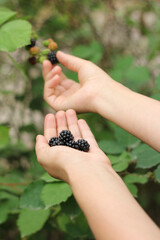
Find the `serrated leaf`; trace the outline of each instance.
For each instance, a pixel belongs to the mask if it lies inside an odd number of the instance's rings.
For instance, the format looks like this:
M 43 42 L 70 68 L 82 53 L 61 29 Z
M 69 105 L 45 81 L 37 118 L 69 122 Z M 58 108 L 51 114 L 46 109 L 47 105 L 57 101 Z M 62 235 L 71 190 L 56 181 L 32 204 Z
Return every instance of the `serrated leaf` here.
M 123 129 L 117 126 L 114 128 L 115 136 L 116 140 L 122 145 L 125 147 L 132 148 L 133 148 L 141 141 Z
M 9 135 L 9 131 L 10 129 L 8 127 L 4 126 L 1 125 L 0 128 L 0 149 L 6 147 L 9 143 L 10 138 Z
M 126 185 L 133 196 L 136 197 L 138 196 L 138 189 L 136 185 L 131 183 L 126 183 Z
M 16 15 L 16 12 L 12 11 L 9 9 L 4 7 L 0 7 L 0 25 L 7 21 L 8 20 L 12 17 Z
M 137 153 L 137 163 L 136 167 L 139 168 L 144 168 L 142 169 L 150 168 L 157 165 L 159 162 L 160 164 L 160 153 L 159 153 L 147 145 L 145 144 L 141 144 L 140 147 L 139 151 Z
M 19 215 L 19 217 L 17 223 L 19 229 L 21 233 L 21 237 L 24 238 L 22 237 L 28 236 L 34 233 L 35 233 L 41 229 L 45 223 L 48 218 L 50 213 L 49 209 L 32 210 L 30 209 L 22 209 Z
M 160 184 L 160 165 L 156 168 L 155 173 L 155 177 L 158 183 L 159 182 Z
M 46 182 L 63 182 L 59 179 L 58 179 L 51 177 L 46 171 L 41 177 L 42 180 Z
M 121 163 L 115 163 L 117 164 L 113 165 L 113 169 L 117 172 L 121 172 L 127 169 L 128 167 L 128 163 L 124 162 L 119 162 Z
M 103 151 L 106 153 L 111 154 L 118 154 L 123 152 L 124 151 L 124 147 L 117 142 L 116 142 L 112 140 L 102 140 L 98 142 L 99 146 L 102 150 Z
M 123 178 L 124 183 L 125 182 L 126 183 L 137 183 L 144 184 L 148 182 L 148 176 L 146 175 L 133 174 L 129 174 L 127 175 Z
M 37 181 L 32 183 L 31 183 L 24 191 L 20 199 L 20 208 L 35 209 L 41 209 L 45 207 L 44 203 L 43 202 L 40 197 L 41 195 L 41 193 L 45 183 L 42 181 Z
M 11 21 L 3 25 L 0 29 L 0 50 L 3 51 L 10 52 L 14 51 L 18 48 L 22 47 L 30 43 L 31 29 L 31 24 L 28 22 L 24 20 L 13 20 L 15 21 Z
M 129 163 L 131 159 L 130 160 L 130 156 L 127 152 L 123 152 L 118 158 L 119 161 L 114 164 L 112 165 L 114 166 L 112 166 L 115 171 L 117 172 L 121 172 L 127 169 L 129 165 Z
M 46 207 L 48 207 L 56 205 L 62 202 L 65 202 L 72 194 L 71 188 L 70 187 L 67 183 L 61 182 L 57 182 L 53 183 L 50 183 L 45 185 L 42 191 L 41 198 L 45 204 Z

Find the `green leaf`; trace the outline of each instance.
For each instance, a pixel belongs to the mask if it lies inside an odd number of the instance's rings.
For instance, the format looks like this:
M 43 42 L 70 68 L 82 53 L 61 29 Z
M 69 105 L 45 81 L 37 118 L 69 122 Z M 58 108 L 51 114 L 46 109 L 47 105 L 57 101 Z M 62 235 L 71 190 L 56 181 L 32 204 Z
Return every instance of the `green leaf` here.
M 160 101 L 160 93 L 156 93 L 158 94 L 153 94 L 151 97 L 156 100 Z
M 158 183 L 159 182 L 160 184 L 160 165 L 156 168 L 155 173 L 155 177 Z
M 31 24 L 28 22 L 24 20 L 13 20 L 15 21 L 11 21 L 3 25 L 0 29 L 0 50 L 3 51 L 11 52 L 16 50 L 16 49 L 24 46 L 30 43 L 31 29 Z
M 17 212 L 17 210 L 19 206 L 19 199 L 17 197 L 13 196 L 11 198 L 6 200 L 0 201 L 0 224 L 5 222 L 7 219 L 8 214 L 11 213 Z
M 47 208 L 48 207 L 53 206 L 58 204 L 62 202 L 65 202 L 72 194 L 72 192 L 70 187 L 67 183 L 61 182 L 56 182 L 54 183 L 50 183 L 45 185 L 42 191 L 41 198 L 44 202 Z
M 12 17 L 16 15 L 16 12 L 12 11 L 9 9 L 4 7 L 0 7 L 0 25 L 7 21 L 8 20 Z
M 99 146 L 102 150 L 103 151 L 106 153 L 111 154 L 118 154 L 123 152 L 124 151 L 124 147 L 117 142 L 110 140 L 102 140 L 98 142 Z
M 61 205 L 62 212 L 66 214 L 72 218 L 76 217 L 77 216 L 81 213 L 81 210 L 74 197 L 73 196 L 72 194 L 71 198 L 70 196 L 66 202 L 62 202 Z
M 132 148 L 136 147 L 137 145 L 137 144 L 141 141 L 126 131 L 121 128 L 117 126 L 114 128 L 115 136 L 116 140 L 122 145 L 125 147 Z
M 146 175 L 133 174 L 129 174 L 127 175 L 123 178 L 124 183 L 125 182 L 126 183 L 137 183 L 144 184 L 148 182 L 148 176 Z
M 89 47 L 85 45 L 79 45 L 75 47 L 72 51 L 73 55 L 74 55 L 81 58 L 88 59 L 89 59 L 92 54 L 92 49 Z
M 92 41 L 90 45 L 79 45 L 77 46 L 72 50 L 72 54 L 81 58 L 83 58 L 91 61 L 95 63 L 98 63 L 101 59 L 103 55 L 103 49 L 100 43 L 96 41 Z
M 126 72 L 125 77 L 127 81 L 127 86 L 131 87 L 132 89 L 136 90 L 140 87 L 142 86 L 150 80 L 150 74 L 147 68 L 146 67 L 138 66 L 139 67 L 135 66 L 133 66 L 129 68 Z
M 19 216 L 17 223 L 19 229 L 21 233 L 21 236 L 22 238 L 26 236 L 30 235 L 40 230 L 43 226 L 48 218 L 50 213 L 49 209 L 34 210 L 28 209 L 22 209 Z
M 8 209 L 3 208 L 3 206 L 0 206 L 0 224 L 4 223 L 7 219 L 9 213 Z
M 0 128 L 0 149 L 6 147 L 9 143 L 10 139 L 9 135 L 9 131 L 10 129 L 8 127 L 4 126 L 1 125 Z
M 127 152 L 123 152 L 118 158 L 119 161 L 117 163 L 113 164 L 113 169 L 117 172 L 121 172 L 127 169 L 129 165 L 129 163 L 131 159 L 130 160 L 130 156 Z
M 59 179 L 58 179 L 51 177 L 46 171 L 41 177 L 42 180 L 46 182 L 63 182 Z
M 123 72 L 127 70 L 125 69 L 127 69 L 133 64 L 134 58 L 131 56 L 119 56 L 121 57 L 117 57 L 114 61 L 114 69 L 117 69 L 123 71 Z
M 142 169 L 150 168 L 157 165 L 159 162 L 160 164 L 160 153 L 159 153 L 147 145 L 145 144 L 141 144 L 137 152 L 137 163 L 136 167 L 139 168 L 144 168 Z
M 42 181 L 37 181 L 32 183 L 24 190 L 24 191 L 20 199 L 20 206 L 21 208 L 36 209 L 40 209 L 44 208 L 44 204 L 41 199 L 40 196 L 41 196 L 42 188 L 43 188 L 45 183 Z
M 131 183 L 126 183 L 126 185 L 133 196 L 136 197 L 138 196 L 138 189 L 136 185 Z

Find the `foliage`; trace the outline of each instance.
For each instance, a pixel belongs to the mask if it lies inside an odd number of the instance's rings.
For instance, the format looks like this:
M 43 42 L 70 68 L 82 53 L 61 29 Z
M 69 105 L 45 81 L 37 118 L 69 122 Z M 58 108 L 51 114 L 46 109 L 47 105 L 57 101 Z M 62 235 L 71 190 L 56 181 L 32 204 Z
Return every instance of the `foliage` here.
M 14 103 L 22 104 L 22 112 L 17 122 L 9 119 L 0 125 L 0 155 L 2 164 L 0 164 L 0 234 L 3 239 L 63 239 L 94 239 L 83 214 L 76 202 L 68 185 L 60 180 L 52 178 L 46 173 L 37 162 L 34 149 L 35 136 L 43 131 L 43 126 L 39 126 L 33 116 L 43 117 L 50 109 L 43 99 L 43 82 L 40 65 L 31 68 L 26 60 L 29 57 L 23 47 L 28 44 L 32 33 L 31 23 L 40 36 L 40 42 L 48 37 L 55 39 L 62 49 L 67 49 L 75 55 L 92 61 L 104 69 L 117 81 L 136 91 L 154 98 L 160 100 L 160 75 L 158 75 L 156 67 L 149 67 L 159 54 L 159 37 L 160 33 L 159 22 L 159 4 L 153 1 L 148 1 L 137 6 L 142 21 L 138 21 L 131 16 L 138 10 L 132 3 L 130 7 L 125 7 L 125 12 L 120 12 L 106 1 L 62 1 L 57 1 L 53 4 L 49 1 L 37 1 L 27 2 L 23 0 L 18 0 L 15 7 L 9 0 L 4 0 L 6 7 L 0 7 L 0 48 L 4 61 L 0 60 L 3 66 L 10 64 L 14 69 L 14 76 L 9 72 L 9 82 L 16 77 L 17 72 L 20 73 L 20 80 L 25 86 L 21 93 L 4 89 L 0 92 L 5 101 L 13 95 Z M 155 215 L 160 206 L 159 186 L 160 182 L 160 158 L 157 152 L 133 136 L 114 124 L 109 122 L 96 114 L 81 114 L 80 117 L 85 118 L 93 131 L 100 147 L 110 159 L 113 167 L 122 178 L 129 190 L 156 222 L 160 225 L 160 219 Z M 120 44 L 116 45 L 109 41 L 107 43 L 96 25 L 94 17 L 98 11 L 102 14 L 105 8 L 106 24 L 108 30 L 111 17 L 113 25 L 120 23 L 130 36 L 133 29 L 138 31 L 142 39 L 146 39 L 148 44 L 143 58 L 127 46 L 132 39 L 128 38 L 124 47 Z M 153 28 L 148 28 L 143 19 L 151 10 L 156 18 Z M 77 81 L 77 74 L 64 70 L 68 76 Z M 23 138 L 27 133 L 32 146 L 27 145 Z M 25 108 L 28 115 L 32 116 L 30 121 L 25 121 Z M 29 74 L 34 70 L 38 71 L 36 76 Z M 79 14 L 80 10 L 84 14 Z M 15 57 L 18 52 L 18 58 Z M 26 56 L 21 58 L 22 54 Z M 141 47 L 137 44 L 137 48 Z M 0 67 L 3 76 L 3 71 Z

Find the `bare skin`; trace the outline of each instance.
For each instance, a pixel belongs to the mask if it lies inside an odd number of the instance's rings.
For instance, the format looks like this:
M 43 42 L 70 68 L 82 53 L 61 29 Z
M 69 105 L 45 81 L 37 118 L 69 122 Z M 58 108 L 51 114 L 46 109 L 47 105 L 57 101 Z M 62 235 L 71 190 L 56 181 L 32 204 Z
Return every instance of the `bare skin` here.
M 44 90 L 44 98 L 52 108 L 57 111 L 62 110 L 73 109 L 77 112 L 95 112 L 110 120 L 137 137 L 158 151 L 160 151 L 160 102 L 132 91 L 121 84 L 115 81 L 101 69 L 91 62 L 58 51 L 57 56 L 60 63 L 67 68 L 78 73 L 79 83 L 67 78 L 62 71 L 61 66 L 52 66 L 50 62 L 46 60 L 43 64 L 43 76 L 45 81 Z
M 90 130 L 86 122 L 82 119 L 78 120 L 74 110 L 67 110 L 66 112 L 62 111 L 57 112 L 56 117 L 52 114 L 48 114 L 45 119 L 44 128 L 44 136 L 38 134 L 36 144 L 36 152 L 38 161 L 51 176 L 62 179 L 70 185 L 74 195 L 79 205 L 83 211 L 94 234 L 97 240 L 104 240 L 108 239 L 117 240 L 121 239 L 126 240 L 158 240 L 160 237 L 160 232 L 158 228 L 147 215 L 132 196 L 119 176 L 112 168 L 109 160 L 105 154 L 100 150 L 93 135 Z M 91 147 L 88 153 L 83 152 L 67 147 L 63 146 L 49 147 L 48 141 L 51 137 L 56 136 L 64 129 L 70 129 L 76 140 L 80 138 L 86 139 L 89 143 Z

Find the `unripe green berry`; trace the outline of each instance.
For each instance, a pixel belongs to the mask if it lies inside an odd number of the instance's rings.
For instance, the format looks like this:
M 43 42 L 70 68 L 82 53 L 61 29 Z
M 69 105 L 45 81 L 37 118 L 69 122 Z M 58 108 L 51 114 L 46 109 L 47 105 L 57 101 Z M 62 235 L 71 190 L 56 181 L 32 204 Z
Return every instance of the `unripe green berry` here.
M 48 48 L 49 42 L 48 40 L 44 40 L 43 43 L 43 44 L 46 48 L 47 46 Z
M 42 56 L 38 59 L 39 63 L 44 63 L 42 62 L 48 58 L 46 56 Z
M 49 55 L 47 54 L 51 51 L 48 49 L 43 49 L 41 52 L 42 55 Z

